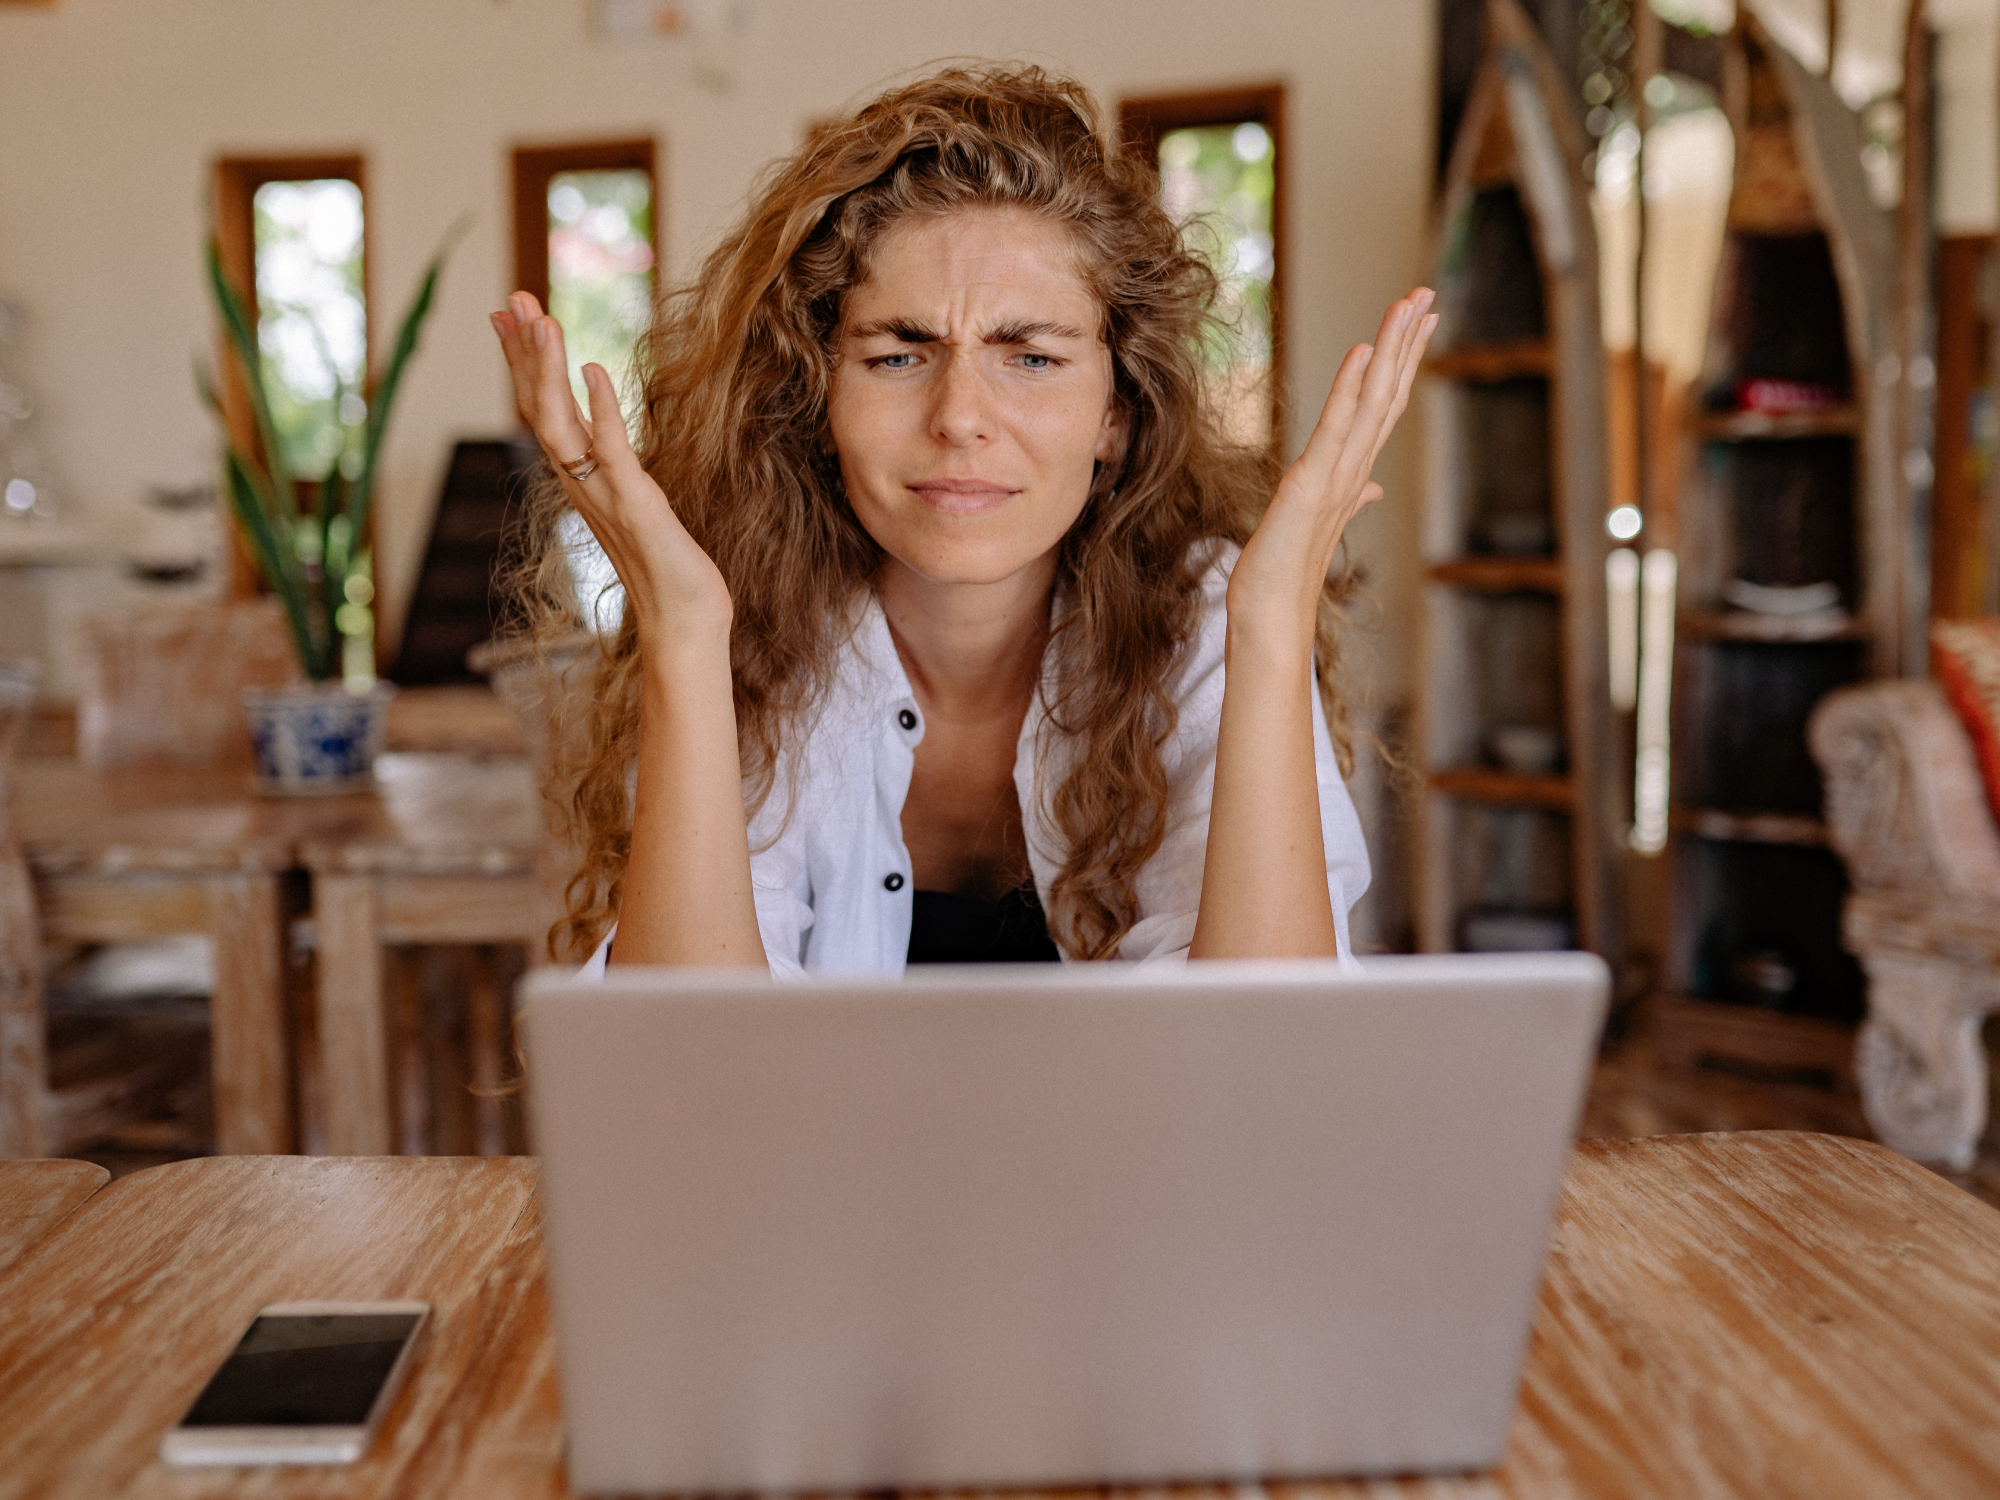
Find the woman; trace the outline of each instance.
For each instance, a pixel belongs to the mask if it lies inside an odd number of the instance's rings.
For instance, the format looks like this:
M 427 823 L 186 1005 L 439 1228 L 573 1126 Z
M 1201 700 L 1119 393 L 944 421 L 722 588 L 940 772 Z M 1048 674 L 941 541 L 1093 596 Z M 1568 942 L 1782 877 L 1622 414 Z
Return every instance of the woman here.
M 611 963 L 767 965 L 773 974 L 859 969 L 898 973 L 909 958 L 1345 955 L 1347 910 L 1367 885 L 1367 859 L 1337 761 L 1347 761 L 1343 717 L 1312 689 L 1335 669 L 1331 559 L 1351 516 L 1381 493 L 1368 474 L 1403 405 L 1434 318 L 1421 288 L 1389 309 L 1376 343 L 1349 352 L 1307 450 L 1280 478 L 1265 456 L 1226 444 L 1203 394 L 1201 368 L 1216 282 L 1157 204 L 1154 175 L 1111 146 L 1082 88 L 1030 68 L 938 72 L 821 129 L 764 183 L 743 223 L 661 309 L 641 351 L 644 409 L 635 453 L 607 373 L 587 365 L 588 416 L 571 397 L 560 327 L 521 292 L 493 318 L 525 417 L 624 584 L 625 618 L 596 679 L 590 754 L 573 799 L 587 860 L 572 889 L 568 934 L 580 947 L 617 920 Z

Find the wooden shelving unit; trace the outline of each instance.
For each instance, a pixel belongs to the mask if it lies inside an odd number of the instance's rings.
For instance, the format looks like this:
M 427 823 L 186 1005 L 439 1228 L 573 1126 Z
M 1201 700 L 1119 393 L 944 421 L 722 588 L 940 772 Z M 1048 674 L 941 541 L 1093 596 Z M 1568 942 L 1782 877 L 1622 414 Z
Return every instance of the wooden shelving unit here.
M 1859 412 L 1852 404 L 1843 403 L 1838 406 L 1812 411 L 1779 413 L 1745 412 L 1703 412 L 1692 418 L 1691 427 L 1696 437 L 1704 440 L 1725 442 L 1829 436 L 1853 436 L 1859 429 Z
M 1422 526 L 1426 592 L 1417 742 L 1424 771 L 1419 813 L 1417 939 L 1421 950 L 1575 945 L 1615 955 L 1618 792 L 1609 773 L 1604 584 L 1606 494 L 1604 364 L 1599 328 L 1596 247 L 1570 93 L 1516 0 L 1488 0 L 1486 49 L 1447 171 L 1433 258 L 1440 322 L 1420 394 L 1426 453 Z
M 1909 549 L 1893 525 L 1892 400 L 1877 387 L 1877 365 L 1891 349 L 1892 221 L 1870 199 L 1860 161 L 1858 123 L 1824 80 L 1805 71 L 1747 15 L 1726 42 L 1724 105 L 1736 137 L 1736 172 L 1706 356 L 1684 436 L 1681 492 L 1648 533 L 1680 554 L 1664 1007 L 1684 1030 L 1712 1021 L 1721 1037 L 1737 1014 L 1822 1026 L 1859 1015 L 1864 980 L 1839 939 L 1845 872 L 1824 838 L 1821 782 L 1804 740 L 1805 721 L 1823 695 L 1846 682 L 1899 670 Z M 1792 616 L 1733 607 L 1727 598 L 1731 580 L 1778 588 L 1834 584 L 1838 604 Z M 1756 382 L 1782 382 L 1818 396 L 1806 410 L 1743 410 Z

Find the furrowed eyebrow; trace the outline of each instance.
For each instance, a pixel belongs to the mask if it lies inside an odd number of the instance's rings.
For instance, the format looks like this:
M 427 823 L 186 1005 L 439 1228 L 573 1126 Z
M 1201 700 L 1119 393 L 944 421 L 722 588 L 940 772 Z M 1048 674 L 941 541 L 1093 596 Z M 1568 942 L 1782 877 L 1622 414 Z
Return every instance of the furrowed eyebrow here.
M 942 335 L 928 326 L 907 317 L 893 317 L 854 326 L 849 332 L 849 337 L 862 340 L 880 337 L 891 337 L 902 343 L 923 344 L 942 342 Z
M 982 342 L 989 345 L 1021 345 L 1044 339 L 1082 340 L 1086 335 L 1070 325 L 1044 321 L 1016 320 L 999 325 L 982 336 Z M 897 316 L 855 325 L 847 336 L 861 341 L 882 336 L 911 344 L 943 343 L 943 334 L 912 318 Z
M 1081 331 L 1068 325 L 1042 321 L 1017 321 L 1000 325 L 983 336 L 983 342 L 989 344 L 1016 345 L 1029 343 L 1043 339 L 1059 339 L 1082 340 L 1085 336 Z

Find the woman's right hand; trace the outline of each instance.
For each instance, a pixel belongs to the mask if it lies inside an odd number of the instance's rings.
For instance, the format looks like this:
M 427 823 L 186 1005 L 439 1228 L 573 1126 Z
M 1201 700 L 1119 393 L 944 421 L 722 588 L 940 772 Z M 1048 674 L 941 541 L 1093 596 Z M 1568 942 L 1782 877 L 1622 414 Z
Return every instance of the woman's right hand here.
M 591 411 L 583 413 L 572 394 L 562 330 L 529 293 L 516 291 L 491 319 L 509 366 L 520 413 L 551 462 L 572 505 L 585 520 L 618 574 L 641 637 L 663 644 L 727 639 L 731 600 L 720 571 L 679 522 L 660 487 L 640 464 L 631 446 L 614 385 L 603 367 L 593 362 L 582 367 Z M 562 466 L 594 452 L 598 466 L 580 482 Z

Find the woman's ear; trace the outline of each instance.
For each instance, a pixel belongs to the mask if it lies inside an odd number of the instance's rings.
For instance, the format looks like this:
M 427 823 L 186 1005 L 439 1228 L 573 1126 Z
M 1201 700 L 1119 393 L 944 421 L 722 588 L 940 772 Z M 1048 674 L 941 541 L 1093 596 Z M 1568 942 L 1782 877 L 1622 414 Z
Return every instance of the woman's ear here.
M 1124 402 L 1114 393 L 1107 405 L 1093 455 L 1094 459 L 1101 463 L 1113 463 L 1121 461 L 1125 455 L 1128 437 L 1127 415 Z

